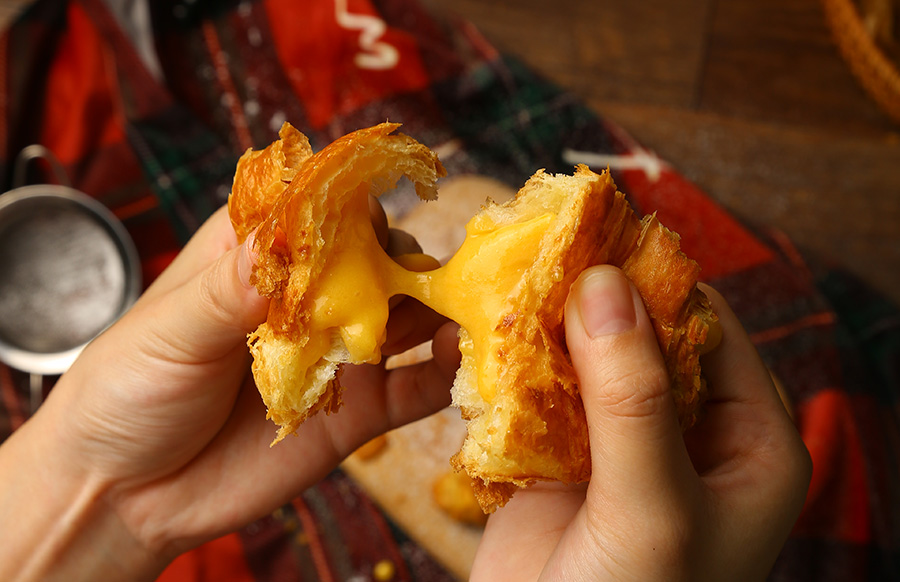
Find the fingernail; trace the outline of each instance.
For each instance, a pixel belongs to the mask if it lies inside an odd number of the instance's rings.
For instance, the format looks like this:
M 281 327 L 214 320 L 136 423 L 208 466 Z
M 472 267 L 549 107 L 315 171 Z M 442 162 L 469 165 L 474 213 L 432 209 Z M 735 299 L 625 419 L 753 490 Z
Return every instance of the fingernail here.
M 585 331 L 591 338 L 622 333 L 634 328 L 636 324 L 636 316 L 632 294 L 629 282 L 620 271 L 603 268 L 590 271 L 582 276 L 577 304 Z
M 256 254 L 253 248 L 253 244 L 255 239 L 256 231 L 250 233 L 241 246 L 238 258 L 238 274 L 241 284 L 248 289 L 253 287 L 250 282 L 252 271 L 256 261 Z

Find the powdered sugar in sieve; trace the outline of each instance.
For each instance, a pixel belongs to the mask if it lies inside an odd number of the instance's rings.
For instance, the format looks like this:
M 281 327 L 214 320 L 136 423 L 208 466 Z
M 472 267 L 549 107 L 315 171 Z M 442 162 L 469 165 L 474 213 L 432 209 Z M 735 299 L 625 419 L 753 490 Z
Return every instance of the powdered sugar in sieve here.
M 119 317 L 137 297 L 140 278 L 135 251 L 123 228 L 101 204 L 78 192 L 61 186 L 40 185 L 20 188 L 0 196 L 0 354 L 10 365 L 32 373 L 55 374 L 65 370 L 83 346 Z

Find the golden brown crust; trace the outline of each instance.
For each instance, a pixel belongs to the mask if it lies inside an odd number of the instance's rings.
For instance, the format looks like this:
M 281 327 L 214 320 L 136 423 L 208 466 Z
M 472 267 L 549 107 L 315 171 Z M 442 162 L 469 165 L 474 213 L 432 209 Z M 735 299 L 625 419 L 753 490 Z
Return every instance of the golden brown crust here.
M 699 266 L 680 251 L 679 236 L 659 223 L 654 214 L 642 220 L 643 231 L 637 247 L 620 266 L 625 274 L 639 290 L 652 321 L 672 382 L 672 390 L 682 427 L 685 431 L 697 422 L 701 404 L 706 396 L 706 387 L 700 372 L 699 347 L 706 343 L 710 324 L 716 319 L 707 298 L 696 286 L 700 271 Z
M 252 230 L 259 226 L 268 215 L 302 165 L 313 154 L 307 136 L 286 122 L 279 132 L 279 138 L 263 150 L 257 151 L 249 150 L 239 159 L 231 194 L 228 201 L 229 213 L 239 242 L 243 242 Z
M 705 296 L 696 287 L 699 267 L 679 251 L 678 236 L 664 228 L 654 216 L 638 220 L 607 172 L 599 176 L 581 165 L 573 176 L 551 176 L 539 171 L 520 191 L 513 202 L 483 211 L 489 216 L 515 221 L 549 209 L 557 215 L 555 224 L 542 243 L 542 248 L 502 326 L 504 367 L 498 386 L 498 398 L 478 406 L 462 406 L 470 434 L 453 463 L 477 478 L 476 494 L 486 512 L 504 504 L 516 488 L 542 478 L 577 483 L 588 479 L 591 471 L 586 420 L 574 370 L 565 349 L 564 306 L 571 284 L 586 267 L 607 263 L 621 267 L 638 289 L 647 306 L 672 380 L 672 391 L 683 428 L 695 423 L 706 389 L 700 374 L 698 346 L 705 342 L 709 324 L 714 318 Z M 465 379 L 457 379 L 456 392 L 474 392 Z M 506 414 L 510 420 L 497 423 Z
M 436 197 L 435 181 L 446 173 L 434 153 L 411 138 L 395 132 L 400 124 L 384 123 L 346 135 L 313 155 L 306 137 L 287 123 L 279 133 L 280 139 L 260 152 L 247 151 L 238 163 L 228 211 L 239 240 L 257 228 L 253 246 L 258 255 L 251 279 L 259 293 L 271 299 L 267 320 L 249 338 L 255 381 L 268 410 L 268 417 L 280 426 L 275 442 L 294 431 L 307 417 L 319 411 L 334 412 L 341 406 L 340 364 L 352 361 L 336 332 L 326 353 L 320 359 L 307 362 L 310 342 L 309 320 L 314 298 L 310 292 L 335 246 L 344 211 L 359 193 L 379 195 L 406 175 L 423 199 Z
M 451 464 L 468 472 L 481 507 L 487 513 L 504 504 L 517 489 L 539 480 L 578 482 L 590 478 L 591 466 L 587 425 L 575 373 L 566 349 L 563 315 L 569 288 L 583 270 L 599 263 L 619 266 L 640 292 L 650 315 L 671 379 L 673 396 L 683 428 L 695 424 L 707 389 L 700 374 L 699 355 L 715 317 L 705 296 L 696 286 L 700 268 L 679 250 L 679 236 L 663 227 L 653 215 L 639 220 L 607 172 L 597 174 L 580 165 L 572 176 L 551 175 L 539 170 L 509 203 L 488 205 L 472 219 L 478 233 L 551 216 L 537 248 L 522 249 L 534 258 L 505 300 L 492 334 L 491 355 L 501 365 L 489 398 L 479 392 L 475 356 L 465 350 L 452 395 L 467 422 L 468 437 Z M 337 411 L 342 391 L 337 378 L 342 362 L 350 361 L 339 340 L 320 361 L 308 362 L 309 322 L 312 299 L 309 295 L 329 258 L 349 201 L 363 189 L 378 194 L 407 174 L 423 198 L 433 197 L 433 183 L 443 172 L 432 151 L 395 131 L 397 124 L 383 124 L 344 136 L 315 155 L 308 155 L 308 144 L 289 125 L 282 129 L 281 141 L 260 152 L 248 152 L 239 164 L 229 208 L 239 238 L 258 226 L 255 243 L 259 258 L 253 281 L 259 290 L 272 299 L 268 320 L 250 337 L 254 375 L 272 419 L 281 426 L 276 442 L 318 410 Z M 465 329 L 460 330 L 461 345 L 473 340 Z

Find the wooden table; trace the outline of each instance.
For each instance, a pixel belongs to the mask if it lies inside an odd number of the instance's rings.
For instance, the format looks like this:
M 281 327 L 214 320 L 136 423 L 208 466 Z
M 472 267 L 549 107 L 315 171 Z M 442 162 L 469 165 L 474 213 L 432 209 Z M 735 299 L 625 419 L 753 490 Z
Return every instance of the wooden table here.
M 644 0 L 635 3 L 604 0 L 427 0 L 428 4 L 472 21 L 499 50 L 515 55 L 547 77 L 575 93 L 598 112 L 612 119 L 740 218 L 785 231 L 799 247 L 833 259 L 900 304 L 900 125 L 891 122 L 859 87 L 833 43 L 818 0 Z

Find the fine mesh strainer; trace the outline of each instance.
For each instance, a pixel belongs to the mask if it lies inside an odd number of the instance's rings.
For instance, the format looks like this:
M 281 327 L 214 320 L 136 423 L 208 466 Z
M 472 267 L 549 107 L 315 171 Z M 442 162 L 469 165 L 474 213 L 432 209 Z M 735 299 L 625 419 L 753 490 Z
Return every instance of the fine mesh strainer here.
M 64 373 L 89 342 L 124 313 L 139 296 L 141 285 L 140 264 L 135 247 L 124 227 L 104 205 L 70 186 L 61 166 L 46 148 L 35 145 L 22 150 L 14 168 L 13 189 L 0 196 L 0 358 L 9 365 L 30 374 L 31 404 L 34 411 L 42 400 L 42 377 Z M 23 185 L 27 163 L 41 157 L 51 164 L 59 184 Z

